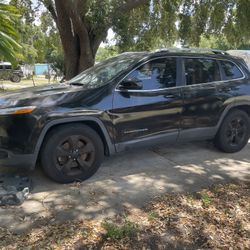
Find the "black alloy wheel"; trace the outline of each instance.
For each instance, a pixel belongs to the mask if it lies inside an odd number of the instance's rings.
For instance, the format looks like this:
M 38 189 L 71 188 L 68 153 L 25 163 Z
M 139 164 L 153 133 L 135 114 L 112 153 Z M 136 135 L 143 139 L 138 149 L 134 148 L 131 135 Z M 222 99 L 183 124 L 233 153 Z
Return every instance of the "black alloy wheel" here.
M 61 183 L 69 183 L 75 181 L 82 181 L 92 176 L 97 170 L 101 164 L 104 156 L 104 148 L 103 143 L 99 135 L 91 128 L 85 125 L 74 124 L 70 124 L 52 130 L 47 136 L 44 142 L 41 154 L 41 163 L 47 175 L 54 180 Z
M 55 158 L 55 164 L 58 170 L 68 175 L 74 175 L 78 172 L 85 171 L 89 169 L 92 165 L 94 161 L 95 157 L 95 149 L 94 145 L 90 139 L 84 136 L 80 135 L 73 135 L 69 137 L 62 140 L 58 145 L 56 149 Z
M 250 133 L 250 120 L 248 116 L 244 111 L 235 109 L 228 114 L 224 120 L 215 139 L 215 143 L 217 147 L 223 151 L 228 153 L 232 153 L 240 151 L 247 143 L 249 139 Z
M 231 122 L 229 122 L 227 127 L 226 130 L 226 136 L 228 143 L 232 146 L 236 146 L 236 147 L 242 143 L 242 141 L 244 141 L 245 136 L 247 133 L 247 126 L 244 120 L 241 116 L 238 116 L 231 120 Z

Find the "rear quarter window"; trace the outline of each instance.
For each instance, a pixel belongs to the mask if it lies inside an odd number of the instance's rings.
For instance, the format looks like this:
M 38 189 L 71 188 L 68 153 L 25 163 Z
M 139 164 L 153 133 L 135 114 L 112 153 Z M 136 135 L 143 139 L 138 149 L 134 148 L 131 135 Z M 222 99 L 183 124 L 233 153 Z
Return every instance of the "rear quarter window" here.
M 233 63 L 229 61 L 222 61 L 220 62 L 222 67 L 223 73 L 224 77 L 223 75 L 224 80 L 229 80 L 238 79 L 243 77 L 243 75 L 241 71 L 236 64 Z

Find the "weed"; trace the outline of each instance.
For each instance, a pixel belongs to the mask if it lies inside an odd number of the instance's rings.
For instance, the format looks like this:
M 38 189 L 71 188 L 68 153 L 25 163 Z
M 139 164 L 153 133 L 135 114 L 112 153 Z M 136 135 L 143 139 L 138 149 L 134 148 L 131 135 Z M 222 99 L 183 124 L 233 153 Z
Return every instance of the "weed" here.
M 107 238 L 110 238 L 114 240 L 118 240 L 122 239 L 126 237 L 130 237 L 134 234 L 135 234 L 137 229 L 137 225 L 134 223 L 127 220 L 121 225 L 118 225 L 114 223 L 108 222 L 107 221 L 102 224 L 103 228 L 106 230 L 106 234 Z
M 158 217 L 159 219 L 159 214 L 157 212 L 153 211 L 149 213 L 148 217 L 149 221 L 152 221 L 157 219 Z
M 210 205 L 211 201 L 210 197 L 208 196 L 209 195 L 205 193 L 201 195 L 201 199 L 204 206 L 206 207 Z

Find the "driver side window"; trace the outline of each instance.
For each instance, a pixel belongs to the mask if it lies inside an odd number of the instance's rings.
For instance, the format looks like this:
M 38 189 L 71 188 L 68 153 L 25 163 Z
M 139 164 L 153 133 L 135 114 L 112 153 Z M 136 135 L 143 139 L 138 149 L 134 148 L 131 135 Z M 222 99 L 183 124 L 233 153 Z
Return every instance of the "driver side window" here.
M 177 86 L 176 85 L 176 58 L 173 58 L 170 57 L 166 58 L 156 59 L 146 63 L 133 71 L 130 75 L 126 77 L 126 80 L 132 80 L 137 82 L 141 82 L 143 87 L 142 89 L 145 90 L 151 90 L 168 88 Z

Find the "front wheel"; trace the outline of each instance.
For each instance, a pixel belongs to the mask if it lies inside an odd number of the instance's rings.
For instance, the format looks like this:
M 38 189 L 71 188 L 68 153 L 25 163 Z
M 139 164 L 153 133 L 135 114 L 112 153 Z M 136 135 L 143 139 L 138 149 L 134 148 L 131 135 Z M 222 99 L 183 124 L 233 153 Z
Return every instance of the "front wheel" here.
M 76 181 L 82 181 L 92 176 L 98 169 L 102 162 L 104 155 L 104 148 L 103 143 L 99 135 L 92 129 L 86 125 L 74 124 L 70 124 L 54 129 L 47 135 L 42 148 L 41 155 L 41 161 L 43 169 L 48 176 L 59 183 L 68 183 Z
M 21 81 L 21 77 L 17 75 L 14 75 L 11 77 L 11 81 L 17 83 Z
M 222 124 L 216 136 L 215 140 L 215 144 L 218 148 L 224 152 L 228 153 L 232 153 L 240 151 L 247 143 L 249 139 L 250 133 L 250 120 L 248 116 L 244 111 L 238 110 L 232 110 L 226 117 L 222 123 Z

